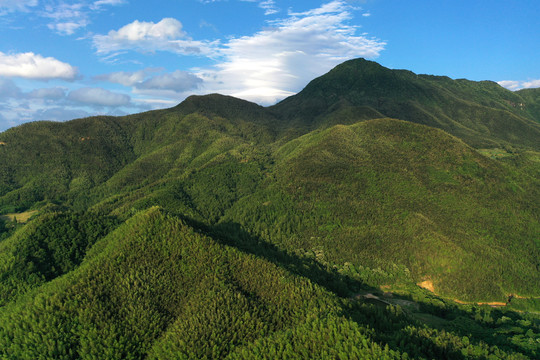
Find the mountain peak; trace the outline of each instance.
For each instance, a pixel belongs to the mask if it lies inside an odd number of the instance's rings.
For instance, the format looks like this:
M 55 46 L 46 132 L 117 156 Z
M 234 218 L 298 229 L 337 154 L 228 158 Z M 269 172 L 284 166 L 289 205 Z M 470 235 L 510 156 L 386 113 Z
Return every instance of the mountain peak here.
M 461 138 L 471 145 L 478 147 L 493 147 L 501 141 L 507 143 L 515 143 L 517 139 L 523 145 L 538 148 L 538 139 L 540 135 L 540 128 L 537 109 L 532 106 L 528 110 L 525 105 L 518 107 L 514 105 L 525 103 L 520 95 L 507 90 L 492 82 L 479 82 L 467 80 L 454 80 L 443 76 L 419 75 L 407 70 L 392 70 L 372 61 L 359 58 L 347 61 L 337 66 L 326 74 L 313 80 L 299 93 L 286 99 L 272 107 L 273 111 L 297 126 L 309 129 L 341 123 L 339 118 L 344 113 L 348 114 L 346 124 L 366 119 L 366 114 L 380 114 L 384 117 L 396 118 L 442 129 Z M 535 100 L 531 99 L 531 104 L 536 104 Z

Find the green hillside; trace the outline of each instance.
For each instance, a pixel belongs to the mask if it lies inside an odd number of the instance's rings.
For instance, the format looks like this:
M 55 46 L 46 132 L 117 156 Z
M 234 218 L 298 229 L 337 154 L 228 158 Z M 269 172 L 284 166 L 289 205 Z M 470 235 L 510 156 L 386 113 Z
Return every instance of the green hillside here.
M 537 219 L 538 180 L 515 172 L 511 168 L 482 156 L 459 140 L 435 129 L 402 121 L 383 119 L 363 122 L 349 126 L 336 126 L 323 131 L 317 131 L 290 142 L 277 151 L 276 180 L 258 193 L 239 202 L 225 217 L 256 231 L 263 238 L 292 250 L 312 251 L 318 248 L 329 262 L 360 264 L 389 271 L 396 265 L 405 266 L 417 282 L 431 278 L 438 292 L 463 300 L 506 300 L 508 294 L 519 293 L 534 295 L 538 293 L 540 259 L 539 226 Z
M 375 63 L 360 59 L 346 62 L 309 84 L 302 92 L 268 108 L 223 95 L 192 96 L 174 108 L 120 117 L 93 117 L 61 123 L 35 122 L 0 132 L 0 359 L 68 359 L 91 358 L 122 359 L 306 358 L 427 359 L 535 359 L 540 357 L 540 130 L 535 89 L 510 92 L 491 82 L 472 82 L 387 69 Z
M 462 139 L 469 144 L 478 147 L 491 147 L 507 145 L 527 146 L 538 150 L 540 133 L 539 119 L 537 111 L 527 111 L 530 100 L 523 99 L 519 94 L 505 89 L 493 82 L 476 82 L 464 80 L 452 80 L 446 77 L 423 75 L 418 75 L 406 70 L 391 70 L 371 61 L 356 59 L 341 64 L 327 74 L 314 80 L 300 93 L 284 100 L 270 109 L 294 123 L 311 130 L 323 126 L 339 123 L 342 112 L 351 107 L 358 118 L 345 118 L 346 123 L 355 122 L 364 118 L 379 118 L 378 114 L 440 128 Z
M 540 90 L 537 88 L 530 89 L 523 89 L 516 92 L 524 101 L 518 103 L 514 103 L 513 105 L 522 109 L 529 113 L 531 117 L 535 119 L 540 123 Z
M 96 358 L 208 359 L 217 358 L 346 358 L 389 359 L 422 358 L 481 358 L 489 356 L 520 359 L 534 358 L 538 352 L 527 340 L 538 333 L 538 323 L 513 313 L 474 308 L 461 309 L 454 305 L 426 298 L 416 300 L 422 307 L 413 301 L 390 299 L 393 303 L 387 306 L 337 296 L 329 289 L 339 281 L 353 286 L 356 282 L 337 273 L 316 266 L 310 262 L 258 244 L 256 255 L 244 249 L 224 244 L 220 237 L 189 225 L 184 220 L 154 208 L 138 214 L 96 242 L 76 269 L 45 284 L 2 308 L 0 315 L 0 351 L 5 358 L 46 358 L 63 359 Z M 323 271 L 327 273 L 325 278 L 316 276 Z M 301 274 L 293 268 L 303 269 Z M 527 336 L 518 335 L 527 331 Z

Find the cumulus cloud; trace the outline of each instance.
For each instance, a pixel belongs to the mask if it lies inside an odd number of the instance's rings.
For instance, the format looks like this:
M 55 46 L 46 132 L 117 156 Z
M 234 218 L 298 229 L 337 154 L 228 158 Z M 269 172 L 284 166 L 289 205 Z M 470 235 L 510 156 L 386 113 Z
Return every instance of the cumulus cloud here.
M 270 27 L 251 36 L 246 36 L 229 40 L 219 51 L 225 60 L 213 69 L 201 69 L 195 73 L 205 81 L 203 89 L 213 92 L 220 92 L 264 104 L 271 104 L 300 90 L 310 80 L 326 72 L 343 61 L 357 57 L 376 58 L 383 49 L 386 43 L 368 37 L 364 34 L 357 35 L 357 27 L 348 24 L 354 9 L 344 1 L 332 1 L 318 8 L 300 13 L 289 13 L 288 17 L 269 22 Z
M 517 90 L 521 87 L 519 81 L 507 80 L 503 80 L 505 81 L 499 81 L 498 84 L 512 91 Z
M 63 3 L 53 5 L 49 4 L 45 6 L 44 12 L 42 12 L 42 16 L 51 19 L 54 21 L 48 24 L 48 28 L 55 31 L 61 35 L 71 35 L 79 28 L 85 27 L 89 24 L 88 15 L 86 11 L 84 3 L 78 3 L 70 4 L 61 2 Z
M 131 101 L 130 96 L 123 94 L 112 92 L 108 90 L 101 88 L 94 88 L 86 87 L 84 88 L 80 88 L 72 91 L 68 94 L 67 99 L 73 102 L 85 104 L 95 106 L 101 106 L 112 107 L 125 106 L 130 105 Z
M 154 90 L 162 91 L 163 90 L 178 93 L 185 92 L 191 90 L 196 89 L 201 85 L 203 80 L 192 73 L 179 70 L 169 73 L 165 73 L 153 76 L 150 74 L 157 72 L 162 72 L 164 69 L 154 68 L 149 68 L 132 72 L 117 72 L 95 76 L 94 80 L 106 81 L 132 87 L 140 93 L 148 93 Z M 176 93 L 173 97 L 178 97 Z
M 85 27 L 89 24 L 86 20 L 82 20 L 78 22 L 66 22 L 52 23 L 47 25 L 49 29 L 53 30 L 62 35 L 72 35 L 76 30 L 80 28 Z
M 4 15 L 11 12 L 20 11 L 28 11 L 28 7 L 33 7 L 38 4 L 38 0 L 0 0 L 0 15 Z
M 140 90 L 171 90 L 175 92 L 183 92 L 197 88 L 202 84 L 202 79 L 191 73 L 178 70 L 172 73 L 154 76 L 142 82 L 135 84 L 135 87 Z
M 101 80 L 124 85 L 132 88 L 133 93 L 144 96 L 133 100 L 143 108 L 150 106 L 157 108 L 177 103 L 182 100 L 187 96 L 193 94 L 196 89 L 200 88 L 203 80 L 192 73 L 179 70 L 168 73 L 162 73 L 152 76 L 153 73 L 160 72 L 164 69 L 152 68 L 145 69 L 133 72 L 118 72 L 96 76 L 93 80 Z M 148 96 L 153 97 L 153 99 L 145 98 Z M 173 100 L 165 100 L 166 97 Z
M 165 18 L 157 23 L 140 21 L 136 20 L 133 22 L 124 26 L 117 30 L 112 30 L 106 35 L 95 35 L 93 38 L 93 44 L 96 49 L 98 54 L 104 55 L 123 50 L 135 50 L 141 52 L 168 51 L 180 54 L 197 55 L 211 55 L 214 51 L 216 42 L 197 41 L 193 40 L 183 31 L 181 22 L 172 18 Z
M 42 88 L 33 90 L 26 95 L 30 98 L 41 99 L 47 99 L 56 100 L 65 98 L 66 94 L 65 89 L 57 87 L 53 88 Z
M 536 79 L 538 80 L 532 80 L 523 82 L 522 84 L 523 88 L 536 88 L 540 87 L 540 79 Z
M 51 57 L 45 57 L 31 52 L 14 54 L 5 54 L 0 51 L 0 76 L 13 77 L 18 77 L 30 79 L 46 80 L 55 79 L 74 80 L 77 75 L 77 69 L 68 64 Z
M 0 100 L 3 99 L 13 98 L 20 97 L 22 93 L 20 88 L 10 79 L 0 78 Z
M 120 84 L 126 86 L 132 86 L 143 81 L 147 78 L 148 74 L 155 71 L 158 71 L 158 69 L 146 69 L 133 72 L 124 72 L 124 71 L 109 73 L 111 74 L 104 74 L 95 76 L 94 80 L 106 81 L 108 82 Z
M 20 87 L 15 84 L 11 79 L 5 78 L 0 78 L 0 99 L 15 99 L 19 100 L 30 99 L 47 99 L 56 100 L 65 98 L 65 89 L 57 87 L 53 88 L 41 88 L 35 89 L 29 92 L 23 92 Z
M 539 88 L 540 86 L 540 79 L 535 79 L 537 80 L 519 81 L 511 80 L 507 80 L 499 81 L 498 84 L 510 90 L 514 91 L 526 88 Z

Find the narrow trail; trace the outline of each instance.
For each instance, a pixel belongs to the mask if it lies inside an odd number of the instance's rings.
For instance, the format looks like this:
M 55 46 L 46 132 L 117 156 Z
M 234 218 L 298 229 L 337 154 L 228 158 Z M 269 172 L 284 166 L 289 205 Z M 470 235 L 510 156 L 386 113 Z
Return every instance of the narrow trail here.
M 455 302 L 461 304 L 466 304 L 487 305 L 493 307 L 501 307 L 508 306 L 513 298 L 520 299 L 539 299 L 540 297 L 525 297 L 514 294 L 509 294 L 507 302 L 468 302 L 457 299 L 451 299 Z M 431 292 L 436 295 L 438 295 L 435 290 L 432 280 L 426 280 L 417 284 L 418 286 L 427 290 Z

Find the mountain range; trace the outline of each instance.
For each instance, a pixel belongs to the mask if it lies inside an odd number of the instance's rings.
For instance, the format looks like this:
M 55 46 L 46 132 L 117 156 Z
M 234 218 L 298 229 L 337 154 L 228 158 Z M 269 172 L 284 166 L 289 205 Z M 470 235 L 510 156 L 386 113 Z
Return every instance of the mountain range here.
M 154 358 L 374 358 L 532 359 L 540 357 L 540 88 L 512 92 L 491 81 L 478 82 L 392 70 L 362 58 L 345 62 L 310 83 L 302 91 L 269 108 L 224 95 L 191 96 L 176 107 L 120 117 L 97 116 L 61 123 L 44 121 L 25 124 L 0 133 L 0 353 L 5 358 Z

